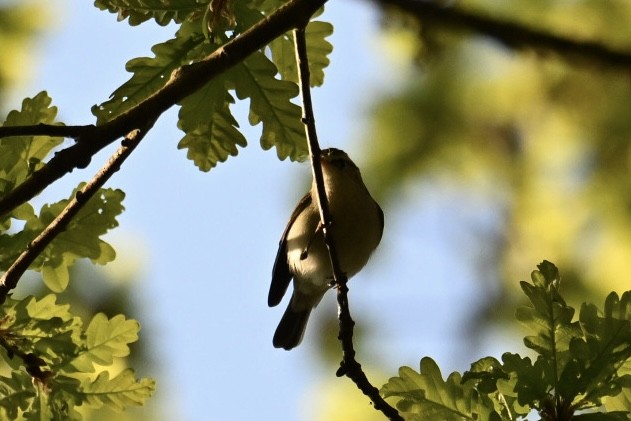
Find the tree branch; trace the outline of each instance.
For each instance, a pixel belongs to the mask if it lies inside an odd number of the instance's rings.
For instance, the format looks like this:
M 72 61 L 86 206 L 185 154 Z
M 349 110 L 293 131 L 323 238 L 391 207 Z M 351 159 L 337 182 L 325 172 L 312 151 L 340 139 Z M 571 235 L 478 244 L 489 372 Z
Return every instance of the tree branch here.
M 378 389 L 372 385 L 363 371 L 360 364 L 355 360 L 355 351 L 353 345 L 353 334 L 354 322 L 351 317 L 347 295 L 348 291 L 346 274 L 341 270 L 335 245 L 332 240 L 332 220 L 325 189 L 321 164 L 320 149 L 318 141 L 310 89 L 310 76 L 305 31 L 305 27 L 301 26 L 294 30 L 294 37 L 300 89 L 303 105 L 302 119 L 305 126 L 311 160 L 312 171 L 316 186 L 324 240 L 328 250 L 335 284 L 337 288 L 338 316 L 340 329 L 339 338 L 342 344 L 343 358 L 336 375 L 349 377 L 365 395 L 371 399 L 375 408 L 385 414 L 389 419 L 404 421 L 398 411 L 387 403 L 381 396 Z
M 93 155 L 116 140 L 135 129 L 144 127 L 157 120 L 162 113 L 189 95 L 195 92 L 217 76 L 243 60 L 275 39 L 308 19 L 324 4 L 327 0 L 291 0 L 241 34 L 198 62 L 182 66 L 174 71 L 165 86 L 137 105 L 110 121 L 100 126 L 84 126 L 86 131 L 81 133 L 76 144 L 59 152 L 44 166 L 0 200 L 0 216 L 33 198 L 48 186 L 75 168 L 85 168 L 90 162 Z M 13 128 L 13 135 L 18 135 L 18 128 Z
M 84 206 L 115 172 L 119 170 L 121 165 L 129 156 L 151 127 L 147 126 L 144 130 L 134 130 L 127 135 L 119 148 L 97 174 L 81 189 L 77 192 L 75 196 L 60 213 L 26 248 L 18 257 L 0 279 L 0 304 L 4 303 L 8 293 L 16 286 L 20 278 L 33 262 L 43 251 L 60 233 L 64 231 L 69 223 Z
M 72 138 L 76 139 L 85 136 L 90 130 L 94 129 L 94 125 L 82 126 L 73 126 L 42 124 L 44 123 L 30 126 L 0 126 L 0 138 L 20 136 L 44 136 L 59 137 Z
M 554 53 L 565 59 L 580 59 L 591 63 L 620 68 L 627 70 L 631 67 L 631 52 L 617 50 L 599 42 L 573 39 L 553 34 L 518 23 L 505 21 L 454 7 L 446 7 L 434 1 L 418 0 L 373 0 L 382 5 L 393 6 L 431 24 L 440 25 L 455 29 L 463 29 L 476 32 L 494 39 L 513 49 L 525 49 L 532 48 Z

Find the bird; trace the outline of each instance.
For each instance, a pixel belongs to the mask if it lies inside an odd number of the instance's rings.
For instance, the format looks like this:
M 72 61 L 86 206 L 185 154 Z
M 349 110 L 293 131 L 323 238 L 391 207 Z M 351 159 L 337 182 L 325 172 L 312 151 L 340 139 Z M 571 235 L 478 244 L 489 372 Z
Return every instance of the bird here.
M 281 237 L 272 273 L 272 278 L 268 298 L 268 306 L 273 307 L 280 304 L 293 278 L 293 291 L 287 307 L 273 336 L 273 347 L 291 350 L 301 343 L 310 314 L 328 290 L 332 288 L 333 277 L 329 254 L 325 244 L 319 210 L 315 179 L 310 190 L 297 204 Z M 343 150 L 332 148 L 321 150 L 320 158 L 325 188 L 332 224 L 332 238 L 341 270 L 349 279 L 363 268 L 381 241 L 384 224 L 384 214 L 378 203 L 374 200 L 364 183 L 359 169 Z

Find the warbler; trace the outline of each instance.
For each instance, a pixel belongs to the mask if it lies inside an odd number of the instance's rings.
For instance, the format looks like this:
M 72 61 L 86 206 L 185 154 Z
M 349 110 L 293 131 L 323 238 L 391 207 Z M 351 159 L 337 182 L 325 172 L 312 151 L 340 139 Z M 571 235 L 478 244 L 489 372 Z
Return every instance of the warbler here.
M 274 335 L 273 342 L 274 347 L 289 350 L 300 344 L 312 309 L 320 302 L 323 296 L 332 286 L 333 277 L 329 254 L 325 244 L 319 210 L 315 180 L 310 190 L 299 202 L 292 214 L 282 235 L 273 269 L 267 304 L 271 307 L 279 305 L 293 277 L 293 293 Z M 341 269 L 349 279 L 364 267 L 381 240 L 384 226 L 384 216 L 380 207 L 370 194 L 362 179 L 360 171 L 346 153 L 339 149 L 329 148 L 321 151 L 321 163 L 327 200 L 331 216 L 333 240 Z

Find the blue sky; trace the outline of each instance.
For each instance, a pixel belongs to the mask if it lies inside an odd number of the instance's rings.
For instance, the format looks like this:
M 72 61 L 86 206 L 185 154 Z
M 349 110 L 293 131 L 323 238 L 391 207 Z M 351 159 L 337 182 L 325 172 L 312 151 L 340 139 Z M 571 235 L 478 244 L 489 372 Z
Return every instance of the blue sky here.
M 259 128 L 248 127 L 243 104 L 236 107 L 250 146 L 209 173 L 201 173 L 176 146 L 182 135 L 176 128 L 176 109 L 165 114 L 109 185 L 126 191 L 125 212 L 120 219 L 120 228 L 108 237 L 116 248 L 122 267 L 138 267 L 136 297 L 142 311 L 127 316 L 139 319 L 154 348 L 152 357 L 159 367 L 157 399 L 170 403 L 174 412 L 165 414 L 165 419 L 202 420 L 208 419 L 311 420 L 308 409 L 313 385 L 334 372 L 323 373 L 309 345 L 309 331 L 302 345 L 289 353 L 272 347 L 271 338 L 286 303 L 270 310 L 267 306 L 267 291 L 278 240 L 286 221 L 308 182 L 309 170 L 306 164 L 280 162 L 273 151 L 262 151 L 258 145 Z M 439 310 L 449 298 L 469 302 L 476 296 L 470 273 L 446 257 L 454 237 L 440 232 L 445 225 L 444 205 L 455 200 L 447 188 L 442 194 L 418 184 L 405 189 L 397 208 L 386 208 L 386 228 L 383 242 L 366 269 L 351 282 L 351 306 L 357 323 L 373 323 L 380 339 L 368 351 L 394 373 L 399 365 L 417 366 L 422 355 L 432 355 L 441 366 L 463 370 L 467 366 L 455 366 L 467 352 L 453 349 L 456 327 L 465 315 Z M 171 37 L 175 27 L 160 27 L 151 21 L 135 28 L 117 21 L 114 15 L 96 10 L 88 0 L 50 0 L 56 28 L 40 42 L 38 70 L 33 79 L 19 94 L 24 96 L 47 90 L 60 110 L 60 119 L 67 124 L 92 124 L 91 105 L 106 100 L 112 91 L 130 77 L 123 67 L 130 58 L 151 55 L 150 46 Z M 316 119 L 322 144 L 346 149 L 361 167 L 362 126 L 366 124 L 366 109 L 373 98 L 396 82 L 378 44 L 378 18 L 370 3 L 342 0 L 330 3 L 323 18 L 335 24 L 334 50 L 323 88 L 314 91 Z M 52 201 L 65 197 L 78 180 L 88 179 L 114 149 L 109 149 L 97 156 L 89 170 L 75 172 L 40 199 Z M 317 311 L 335 311 L 332 295 Z M 455 218 L 471 218 L 463 209 Z

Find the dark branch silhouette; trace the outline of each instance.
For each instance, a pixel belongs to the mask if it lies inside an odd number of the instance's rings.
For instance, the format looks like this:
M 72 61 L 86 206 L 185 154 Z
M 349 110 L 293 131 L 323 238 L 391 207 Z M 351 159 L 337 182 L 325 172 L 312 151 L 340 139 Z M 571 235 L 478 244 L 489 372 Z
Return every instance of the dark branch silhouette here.
M 82 126 L 76 126 L 54 125 L 40 123 L 36 125 L 28 126 L 0 126 L 0 138 L 19 136 L 42 136 L 61 137 L 77 139 L 85 136 L 90 130 L 94 129 L 94 125 Z
M 310 153 L 312 171 L 316 186 L 324 241 L 328 249 L 334 280 L 337 290 L 337 297 L 339 313 L 338 317 L 340 329 L 339 338 L 342 344 L 343 358 L 336 375 L 349 377 L 363 393 L 371 399 L 375 408 L 392 420 L 403 420 L 398 411 L 387 403 L 381 396 L 378 389 L 372 385 L 355 358 L 355 352 L 353 344 L 353 334 L 354 322 L 351 316 L 348 303 L 348 297 L 347 276 L 341 269 L 335 245 L 332 240 L 332 220 L 325 189 L 320 156 L 320 147 L 318 141 L 310 89 L 310 75 L 305 30 L 304 26 L 294 30 L 294 35 L 299 82 L 303 105 L 303 112 L 302 117 L 305 127 Z
M 59 214 L 36 238 L 32 240 L 23 252 L 17 258 L 0 279 L 0 304 L 4 302 L 8 294 L 17 284 L 20 278 L 33 262 L 58 235 L 63 232 L 70 222 L 93 196 L 120 167 L 152 126 L 148 126 L 145 130 L 134 130 L 127 135 L 119 148 L 110 158 L 100 171 L 81 189 L 77 192 L 75 196 Z
M 502 20 L 474 12 L 463 10 L 463 8 L 443 6 L 440 2 L 420 0 L 375 0 L 378 4 L 386 6 L 393 6 L 433 25 L 440 25 L 454 29 L 469 30 L 492 38 L 513 49 L 535 49 L 553 53 L 565 59 L 586 61 L 590 63 L 631 70 L 631 51 L 620 51 L 599 42 L 590 40 L 578 40 L 540 30 L 524 24 Z

